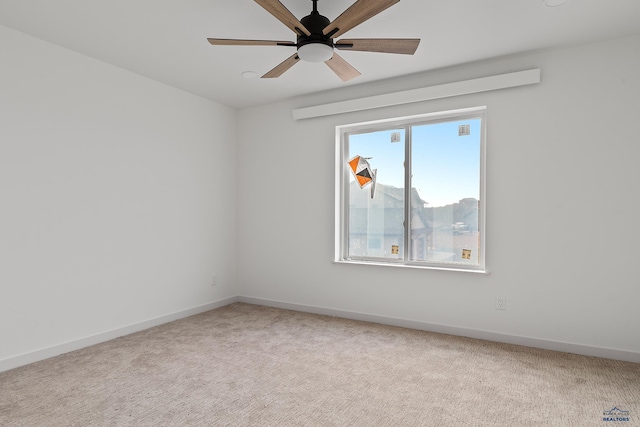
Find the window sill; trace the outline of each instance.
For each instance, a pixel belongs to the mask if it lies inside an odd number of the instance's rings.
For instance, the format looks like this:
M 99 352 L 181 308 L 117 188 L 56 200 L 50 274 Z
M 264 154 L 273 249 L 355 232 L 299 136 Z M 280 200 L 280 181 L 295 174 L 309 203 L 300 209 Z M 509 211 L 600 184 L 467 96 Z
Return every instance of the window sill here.
M 480 269 L 469 269 L 452 267 L 440 266 L 410 264 L 388 263 L 372 261 L 356 260 L 334 260 L 333 264 L 348 264 L 361 265 L 374 266 L 389 267 L 404 268 L 428 270 L 449 271 L 453 272 L 470 273 L 488 275 L 491 273 L 486 270 Z

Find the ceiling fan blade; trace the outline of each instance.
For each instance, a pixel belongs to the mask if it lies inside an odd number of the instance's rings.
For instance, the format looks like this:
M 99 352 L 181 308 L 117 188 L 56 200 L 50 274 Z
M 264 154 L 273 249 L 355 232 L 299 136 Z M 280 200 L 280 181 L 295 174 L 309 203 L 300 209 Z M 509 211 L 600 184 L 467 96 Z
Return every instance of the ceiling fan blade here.
M 253 0 L 297 34 L 301 32 L 308 36 L 311 34 L 300 21 L 278 0 Z
M 339 49 L 358 51 L 390 53 L 412 55 L 415 53 L 420 42 L 420 39 L 342 39 L 335 43 L 335 47 Z
M 260 78 L 277 78 L 289 69 L 294 65 L 300 60 L 296 51 L 296 53 L 291 56 L 271 70 Z
M 374 16 L 398 2 L 401 0 L 358 0 L 326 27 L 323 29 L 323 33 L 327 35 L 333 32 L 332 37 L 337 37 Z
M 264 40 L 253 40 L 233 39 L 229 39 L 207 38 L 208 42 L 212 45 L 231 45 L 260 46 L 296 46 L 296 44 L 292 42 L 288 41 Z
M 335 52 L 334 51 L 332 58 L 324 62 L 345 82 L 361 75 L 361 73 L 351 65 Z

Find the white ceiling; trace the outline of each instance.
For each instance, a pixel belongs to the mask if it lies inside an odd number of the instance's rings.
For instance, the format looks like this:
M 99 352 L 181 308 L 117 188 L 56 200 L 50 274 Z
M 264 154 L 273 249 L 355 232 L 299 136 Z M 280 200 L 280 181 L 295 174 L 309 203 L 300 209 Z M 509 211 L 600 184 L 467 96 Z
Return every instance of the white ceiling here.
M 253 0 L 0 0 L 0 24 L 164 83 L 224 104 L 238 108 L 263 104 L 295 96 L 422 72 L 525 51 L 597 41 L 640 33 L 640 0 L 570 0 L 562 6 L 546 7 L 541 0 L 403 0 L 345 34 L 344 38 L 421 38 L 422 42 L 414 56 L 341 51 L 341 56 L 361 72 L 361 76 L 344 84 L 325 64 L 300 62 L 277 79 L 247 79 L 240 76 L 243 71 L 254 71 L 262 75 L 291 55 L 295 48 L 272 46 L 210 46 L 206 37 L 295 41 L 295 35 Z M 320 13 L 333 20 L 356 0 L 319 0 L 318 7 Z M 280 0 L 299 19 L 311 12 L 312 0 Z

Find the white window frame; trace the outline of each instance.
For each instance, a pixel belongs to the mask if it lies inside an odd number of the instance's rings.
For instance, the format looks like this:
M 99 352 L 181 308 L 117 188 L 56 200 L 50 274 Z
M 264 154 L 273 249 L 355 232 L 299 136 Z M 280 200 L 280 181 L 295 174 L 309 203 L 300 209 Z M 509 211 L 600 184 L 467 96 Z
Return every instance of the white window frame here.
M 336 126 L 335 151 L 335 237 L 334 262 L 341 263 L 404 267 L 482 273 L 487 273 L 486 264 L 486 134 L 487 125 L 486 106 L 476 107 L 416 115 Z M 455 263 L 438 263 L 426 261 L 410 261 L 408 253 L 410 221 L 410 186 L 406 185 L 411 176 L 410 163 L 411 140 L 408 136 L 405 163 L 405 200 L 404 259 L 351 259 L 347 257 L 349 233 L 348 227 L 349 217 L 349 205 L 348 200 L 349 192 L 350 172 L 347 166 L 348 147 L 345 138 L 346 134 L 358 132 L 371 132 L 393 128 L 413 126 L 423 124 L 473 119 L 481 118 L 480 147 L 480 175 L 478 228 L 480 236 L 479 251 L 480 251 L 478 265 Z

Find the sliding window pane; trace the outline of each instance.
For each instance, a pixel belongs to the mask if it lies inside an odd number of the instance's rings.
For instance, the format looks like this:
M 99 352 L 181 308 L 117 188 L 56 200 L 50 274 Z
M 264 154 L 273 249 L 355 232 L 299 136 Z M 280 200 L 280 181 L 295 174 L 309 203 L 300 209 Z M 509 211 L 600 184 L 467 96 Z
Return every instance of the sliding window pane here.
M 410 253 L 408 258 L 412 261 L 425 261 L 431 263 L 460 263 L 470 265 L 479 265 L 480 259 L 479 211 L 480 185 L 481 118 L 458 121 L 444 122 L 421 125 L 412 127 L 411 193 L 412 197 Z
M 381 258 L 402 260 L 404 256 L 404 183 L 405 129 L 386 130 L 348 135 L 348 160 L 353 161 L 358 155 L 367 162 L 376 178 L 361 188 L 361 182 L 351 172 L 348 190 L 349 195 L 348 252 L 348 257 L 370 259 Z

